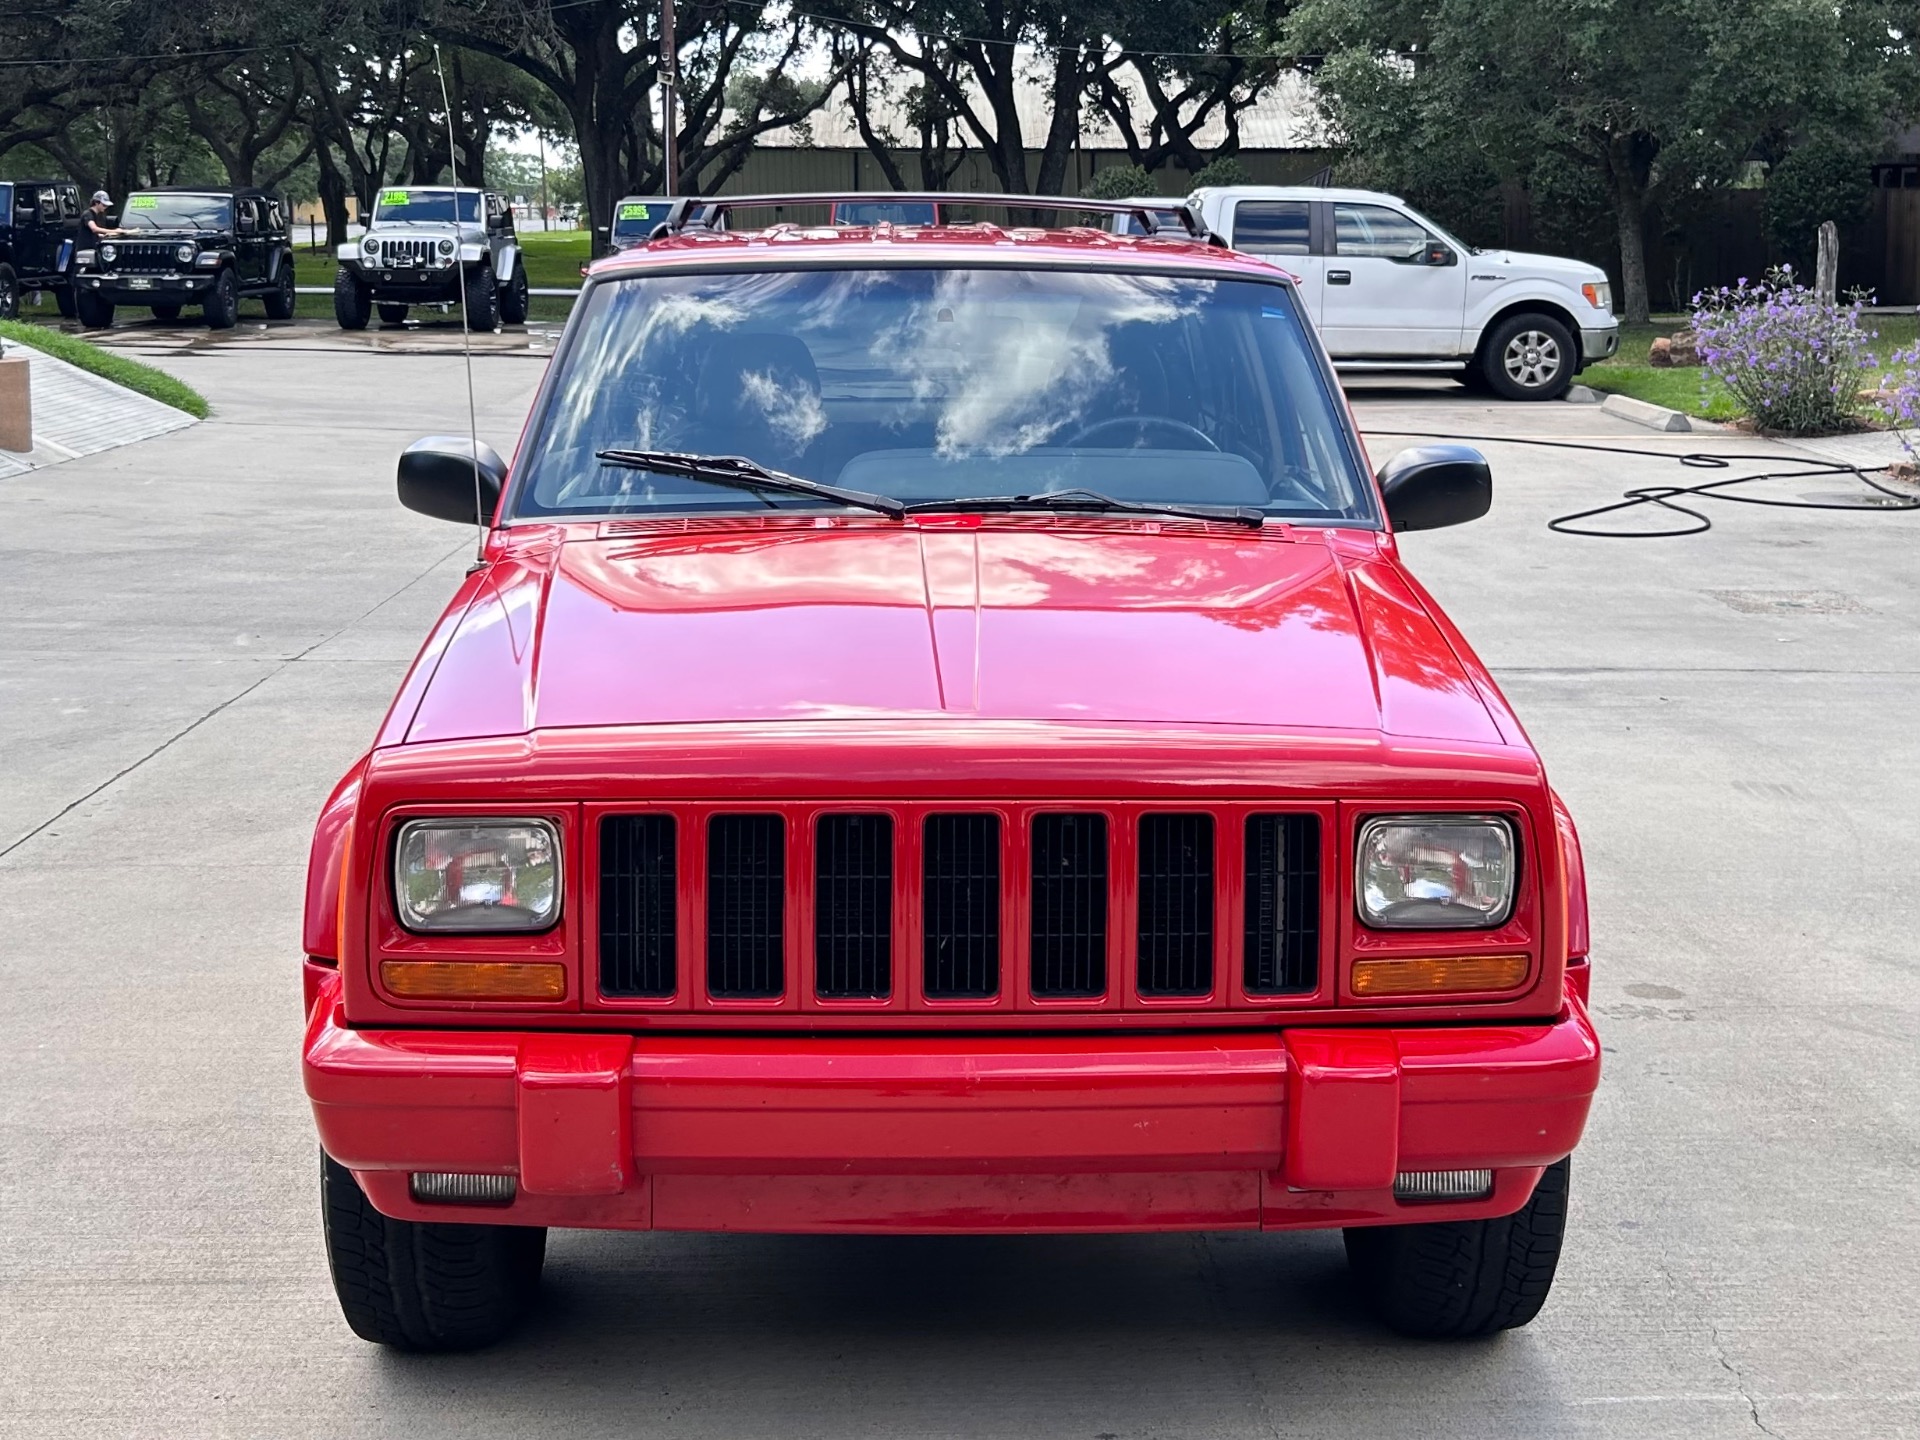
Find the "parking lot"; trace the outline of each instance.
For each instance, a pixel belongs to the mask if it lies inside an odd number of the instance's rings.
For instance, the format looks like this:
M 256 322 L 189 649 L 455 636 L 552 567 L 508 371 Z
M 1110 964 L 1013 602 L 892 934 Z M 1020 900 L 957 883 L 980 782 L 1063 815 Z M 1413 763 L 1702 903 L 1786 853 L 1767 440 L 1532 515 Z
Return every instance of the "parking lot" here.
M 1720 507 L 1710 534 L 1662 541 L 1585 540 L 1548 533 L 1549 517 L 1686 475 L 1660 461 L 1511 444 L 1528 436 L 1665 450 L 1770 448 L 1739 436 L 1653 435 L 1588 406 L 1476 402 L 1445 382 L 1355 385 L 1364 430 L 1490 436 L 1498 499 L 1486 521 L 1405 541 L 1413 565 L 1498 675 L 1582 826 L 1593 893 L 1596 1009 L 1609 1067 L 1573 1176 L 1573 1219 L 1554 1297 L 1535 1325 L 1489 1342 L 1447 1346 L 1393 1340 L 1348 1298 L 1338 1234 L 907 1240 L 556 1233 L 537 1318 L 517 1338 L 479 1356 L 416 1359 L 365 1346 L 342 1325 L 321 1256 L 313 1131 L 299 1084 L 299 911 L 309 828 L 329 785 L 362 747 L 471 554 L 472 534 L 404 512 L 393 500 L 393 457 L 413 437 L 466 428 L 459 343 L 441 327 L 342 334 L 327 323 L 243 324 L 229 336 L 125 326 L 111 340 L 197 385 L 216 412 L 193 429 L 0 484 L 0 1034 L 0 1432 L 41 1437 L 256 1435 L 1077 1437 L 1920 1436 L 1920 974 L 1912 817 L 1920 813 L 1920 599 L 1912 579 L 1920 516 Z M 482 437 L 510 451 L 553 334 L 479 336 L 474 368 Z M 1836 493 L 1831 479 L 1782 486 L 1783 495 Z M 1375 460 L 1414 440 L 1378 434 Z

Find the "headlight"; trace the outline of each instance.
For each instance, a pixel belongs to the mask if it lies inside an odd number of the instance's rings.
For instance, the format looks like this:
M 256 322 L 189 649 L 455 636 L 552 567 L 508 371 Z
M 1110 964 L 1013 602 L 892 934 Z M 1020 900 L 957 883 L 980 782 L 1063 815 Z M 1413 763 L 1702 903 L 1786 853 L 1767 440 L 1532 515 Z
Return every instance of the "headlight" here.
M 453 255 L 455 248 L 455 242 L 450 238 L 442 238 L 438 243 L 439 254 L 444 257 Z
M 117 247 L 110 242 L 102 244 L 99 248 L 99 256 L 103 263 L 112 263 L 117 258 Z
M 548 928 L 558 919 L 560 904 L 560 849 L 556 828 L 544 820 L 412 820 L 401 827 L 395 848 L 394 891 L 397 916 L 408 930 L 430 932 L 529 932 Z
M 1398 929 L 1480 929 L 1497 927 L 1509 917 L 1514 904 L 1517 870 L 1514 828 L 1503 818 L 1470 815 L 1382 816 L 1365 822 L 1359 836 L 1356 885 L 1360 918 L 1369 926 Z
M 176 260 L 183 265 L 191 264 L 194 260 L 197 253 L 197 247 L 188 243 L 183 243 L 176 248 Z
M 1611 314 L 1611 291 L 1609 282 L 1583 284 L 1581 288 L 1582 294 L 1595 309 Z
M 365 254 L 372 255 L 377 253 L 380 243 L 376 237 L 369 235 L 362 240 L 362 249 Z

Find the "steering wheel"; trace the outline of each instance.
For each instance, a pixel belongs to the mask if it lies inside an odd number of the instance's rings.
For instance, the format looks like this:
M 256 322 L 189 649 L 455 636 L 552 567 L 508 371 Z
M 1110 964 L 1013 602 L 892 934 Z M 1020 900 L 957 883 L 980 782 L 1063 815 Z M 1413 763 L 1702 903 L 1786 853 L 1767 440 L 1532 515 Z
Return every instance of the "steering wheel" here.
M 1193 425 L 1169 416 L 1145 414 L 1141 415 L 1113 417 L 1093 423 L 1080 430 L 1067 441 L 1068 446 L 1079 446 L 1102 432 L 1123 427 L 1131 427 L 1142 436 L 1148 430 L 1157 428 L 1199 441 L 1199 447 L 1187 446 L 1177 448 L 1198 448 L 1218 452 L 1220 447 L 1213 439 Z

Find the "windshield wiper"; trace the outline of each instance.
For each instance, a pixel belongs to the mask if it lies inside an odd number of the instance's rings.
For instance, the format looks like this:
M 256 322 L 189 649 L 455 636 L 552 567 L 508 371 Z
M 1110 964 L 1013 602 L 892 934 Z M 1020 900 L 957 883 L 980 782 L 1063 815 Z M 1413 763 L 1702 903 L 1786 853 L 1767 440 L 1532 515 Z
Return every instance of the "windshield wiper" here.
M 739 488 L 810 496 L 876 512 L 897 520 L 907 513 L 907 506 L 892 497 L 830 485 L 772 469 L 742 456 L 703 455 L 651 450 L 611 449 L 596 451 L 597 458 L 612 465 L 698 479 Z
M 915 503 L 903 507 L 906 514 L 939 513 L 1050 511 L 1099 513 L 1104 512 L 1163 516 L 1240 524 L 1254 529 L 1264 526 L 1266 516 L 1259 508 L 1248 506 L 1210 506 L 1122 500 L 1090 489 L 1078 488 L 1024 495 L 993 496 L 947 499 Z

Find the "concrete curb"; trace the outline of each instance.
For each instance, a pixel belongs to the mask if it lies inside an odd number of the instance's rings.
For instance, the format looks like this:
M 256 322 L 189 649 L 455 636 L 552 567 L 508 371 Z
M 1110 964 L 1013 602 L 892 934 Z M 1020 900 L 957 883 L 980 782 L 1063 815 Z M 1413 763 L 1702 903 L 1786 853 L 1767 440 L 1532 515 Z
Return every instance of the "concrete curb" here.
M 1680 412 L 1622 394 L 1608 394 L 1602 403 L 1603 411 L 1642 426 L 1661 432 L 1684 432 L 1694 429 L 1688 417 Z
M 1562 398 L 1564 403 L 1579 404 L 1601 404 L 1604 398 L 1602 393 L 1580 384 L 1573 384 Z

